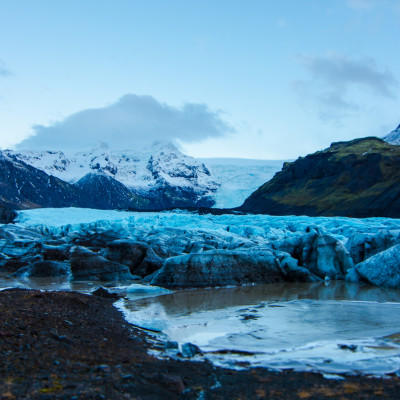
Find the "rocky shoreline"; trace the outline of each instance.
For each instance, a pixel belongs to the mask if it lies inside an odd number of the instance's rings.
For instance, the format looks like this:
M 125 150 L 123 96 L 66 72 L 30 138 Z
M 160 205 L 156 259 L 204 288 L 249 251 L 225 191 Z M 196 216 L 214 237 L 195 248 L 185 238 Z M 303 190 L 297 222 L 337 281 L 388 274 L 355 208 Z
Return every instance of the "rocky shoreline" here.
M 156 359 L 148 354 L 148 350 L 163 346 L 144 332 L 133 327 L 124 320 L 121 313 L 113 306 L 113 299 L 70 292 L 49 292 L 15 289 L 0 291 L 0 310 L 2 317 L 0 325 L 0 399 L 213 399 L 358 399 L 397 398 L 400 388 L 400 379 L 396 375 L 386 379 L 369 378 L 361 376 L 347 376 L 342 379 L 326 379 L 320 374 L 288 371 L 278 372 L 259 368 L 237 371 L 215 367 L 206 361 L 200 362 L 172 359 Z

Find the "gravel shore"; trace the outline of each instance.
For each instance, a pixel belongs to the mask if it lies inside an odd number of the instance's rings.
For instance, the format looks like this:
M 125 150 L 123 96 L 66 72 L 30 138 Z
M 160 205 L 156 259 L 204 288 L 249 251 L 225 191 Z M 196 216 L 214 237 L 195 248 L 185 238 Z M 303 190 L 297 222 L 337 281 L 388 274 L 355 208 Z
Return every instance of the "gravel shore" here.
M 400 397 L 400 379 L 394 376 L 389 379 L 368 378 L 360 376 L 349 376 L 342 380 L 325 379 L 321 374 L 288 371 L 278 372 L 257 368 L 241 371 L 235 371 L 214 367 L 210 363 L 179 360 L 160 360 L 148 355 L 148 349 L 154 346 L 154 340 L 145 333 L 129 325 L 118 310 L 112 305 L 113 300 L 74 292 L 46 292 L 16 289 L 0 291 L 0 399 L 9 399 L 213 399 L 374 399 L 387 398 L 394 399 Z

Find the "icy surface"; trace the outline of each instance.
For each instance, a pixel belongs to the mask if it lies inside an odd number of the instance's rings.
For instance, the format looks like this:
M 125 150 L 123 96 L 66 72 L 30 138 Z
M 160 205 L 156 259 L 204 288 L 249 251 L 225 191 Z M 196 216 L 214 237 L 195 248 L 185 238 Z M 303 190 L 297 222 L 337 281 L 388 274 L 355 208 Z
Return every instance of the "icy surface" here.
M 249 196 L 262 185 L 271 179 L 278 172 L 282 169 L 284 161 L 280 160 L 264 160 L 236 159 L 206 158 L 200 160 L 205 163 L 211 172 L 213 177 L 220 185 L 214 196 L 216 202 L 215 207 L 220 208 L 232 208 L 240 206 L 245 200 Z
M 393 145 L 400 145 L 400 124 L 398 127 L 382 138 L 385 140 L 385 141 Z
M 400 219 L 376 218 L 358 219 L 342 217 L 275 216 L 263 215 L 237 215 L 233 214 L 215 215 L 200 215 L 184 212 L 145 212 L 141 213 L 110 210 L 82 209 L 78 208 L 44 208 L 19 211 L 17 221 L 17 226 L 40 229 L 46 227 L 48 232 L 59 233 L 72 230 L 77 231 L 84 228 L 109 228 L 134 231 L 138 229 L 145 230 L 173 228 L 187 230 L 209 230 L 217 233 L 228 241 L 232 238 L 242 237 L 258 243 L 267 242 L 289 236 L 297 232 L 304 232 L 313 228 L 318 229 L 331 234 L 344 242 L 353 234 L 372 233 L 391 230 L 400 231 Z
M 210 360 L 219 365 L 237 367 L 246 362 L 253 366 L 263 366 L 280 369 L 291 368 L 299 370 L 321 371 L 325 373 L 360 373 L 381 375 L 398 371 L 400 366 L 400 345 L 399 341 L 400 323 L 400 292 L 366 288 L 349 284 L 333 283 L 328 286 L 321 284 L 275 284 L 226 289 L 193 290 L 136 301 L 125 300 L 123 305 L 127 319 L 137 325 L 163 332 L 168 340 L 183 343 L 189 342 L 198 345 Z

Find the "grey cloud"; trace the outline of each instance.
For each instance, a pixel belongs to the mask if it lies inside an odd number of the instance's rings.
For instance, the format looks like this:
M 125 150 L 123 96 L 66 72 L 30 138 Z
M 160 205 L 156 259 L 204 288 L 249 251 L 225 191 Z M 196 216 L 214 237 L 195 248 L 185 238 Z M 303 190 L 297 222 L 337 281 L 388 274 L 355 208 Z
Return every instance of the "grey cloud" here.
M 92 147 L 99 142 L 107 142 L 112 148 L 121 149 L 127 149 L 155 141 L 169 141 L 180 140 L 184 142 L 196 142 L 211 137 L 221 137 L 235 130 L 221 118 L 221 112 L 210 110 L 208 106 L 204 104 L 187 103 L 178 108 L 160 102 L 150 96 L 143 96 L 128 94 L 122 97 L 115 103 L 103 108 L 91 109 L 84 110 L 71 115 L 62 121 L 53 124 L 49 126 L 37 125 L 33 127 L 34 135 L 26 139 L 17 146 L 21 149 L 54 149 L 73 150 Z
M 323 57 L 317 57 L 303 56 L 299 57 L 299 61 L 311 77 L 307 80 L 297 80 L 292 82 L 292 89 L 299 97 L 301 101 L 309 104 L 317 109 L 318 114 L 322 115 L 326 118 L 333 117 L 331 118 L 341 117 L 358 109 L 358 105 L 352 100 L 351 89 L 360 89 L 374 95 L 389 98 L 396 98 L 395 90 L 398 85 L 398 81 L 388 69 L 380 70 L 373 59 L 354 60 L 342 55 L 335 54 Z

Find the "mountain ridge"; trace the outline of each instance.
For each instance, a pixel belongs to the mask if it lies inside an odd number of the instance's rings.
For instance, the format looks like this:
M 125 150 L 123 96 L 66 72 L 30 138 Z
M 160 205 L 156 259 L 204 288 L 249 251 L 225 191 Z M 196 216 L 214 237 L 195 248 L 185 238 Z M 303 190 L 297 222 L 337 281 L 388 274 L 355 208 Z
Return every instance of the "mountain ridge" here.
M 244 212 L 263 213 L 274 215 L 342 216 L 351 217 L 400 217 L 400 150 L 400 146 L 392 145 L 376 137 L 367 137 L 344 142 L 335 142 L 328 148 L 300 158 L 290 163 L 285 163 L 282 170 L 258 189 L 237 209 Z

